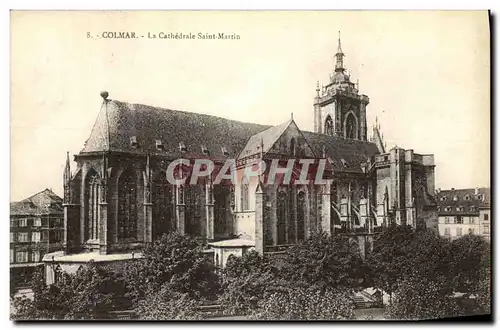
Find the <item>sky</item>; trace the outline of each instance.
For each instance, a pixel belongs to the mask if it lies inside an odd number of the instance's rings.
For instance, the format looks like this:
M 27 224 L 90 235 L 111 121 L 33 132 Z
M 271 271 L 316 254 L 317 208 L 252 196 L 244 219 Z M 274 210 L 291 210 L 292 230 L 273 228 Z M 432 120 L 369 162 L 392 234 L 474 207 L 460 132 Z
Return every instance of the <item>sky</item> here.
M 62 176 L 67 150 L 71 155 L 78 154 L 90 134 L 102 101 L 99 92 L 107 90 L 111 99 L 214 115 L 247 122 L 276 125 L 288 120 L 291 114 L 301 130 L 313 130 L 313 104 L 317 80 L 325 84 L 333 68 L 339 30 L 345 55 L 344 63 L 354 82 L 359 79 L 360 92 L 370 97 L 366 118 L 370 130 L 377 116 L 388 147 L 397 146 L 413 150 L 417 153 L 435 155 L 436 189 L 489 187 L 490 181 L 490 42 L 487 11 L 380 12 L 362 11 L 201 12 L 24 12 L 11 12 L 11 201 L 20 200 L 48 187 L 62 196 Z M 147 38 L 148 33 L 157 35 L 161 33 L 226 33 L 240 35 L 238 40 L 176 40 Z M 143 39 L 104 39 L 96 36 L 108 32 L 134 32 Z

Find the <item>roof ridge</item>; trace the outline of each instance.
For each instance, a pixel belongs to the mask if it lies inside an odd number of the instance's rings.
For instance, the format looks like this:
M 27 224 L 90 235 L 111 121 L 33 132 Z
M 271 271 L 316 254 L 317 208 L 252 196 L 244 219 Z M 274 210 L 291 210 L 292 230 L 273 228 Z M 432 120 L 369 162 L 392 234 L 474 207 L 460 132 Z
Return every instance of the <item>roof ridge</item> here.
M 233 122 L 245 124 L 257 125 L 269 128 L 274 127 L 273 125 L 263 124 L 252 122 L 246 122 L 234 119 L 218 116 L 210 114 L 202 113 L 194 111 L 181 110 L 161 107 L 159 106 L 151 105 L 140 103 L 129 102 L 117 100 L 109 100 L 113 102 L 118 102 L 123 104 L 135 106 L 141 106 L 160 111 L 169 111 L 182 113 L 196 115 L 203 116 L 220 119 Z M 128 108 L 133 110 L 130 107 Z

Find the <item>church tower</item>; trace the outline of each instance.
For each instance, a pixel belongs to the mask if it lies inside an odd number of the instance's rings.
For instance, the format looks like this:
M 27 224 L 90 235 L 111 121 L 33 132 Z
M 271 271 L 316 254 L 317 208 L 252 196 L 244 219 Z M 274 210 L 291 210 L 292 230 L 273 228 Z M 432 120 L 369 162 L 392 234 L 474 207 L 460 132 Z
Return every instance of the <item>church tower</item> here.
M 368 96 L 359 93 L 358 89 L 359 85 L 350 81 L 350 77 L 345 71 L 343 60 L 345 55 L 342 50 L 340 36 L 340 31 L 339 33 L 337 53 L 335 55 L 335 65 L 334 72 L 330 74 L 328 85 L 320 87 L 317 82 L 316 95 L 314 102 L 314 132 L 319 133 L 336 136 L 343 138 L 367 141 L 366 108 L 369 102 Z

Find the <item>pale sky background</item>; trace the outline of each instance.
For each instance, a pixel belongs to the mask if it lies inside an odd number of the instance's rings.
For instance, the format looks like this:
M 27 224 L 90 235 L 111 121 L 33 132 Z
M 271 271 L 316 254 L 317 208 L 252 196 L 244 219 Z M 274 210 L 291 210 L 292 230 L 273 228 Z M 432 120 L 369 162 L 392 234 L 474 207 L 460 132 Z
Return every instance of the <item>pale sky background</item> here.
M 292 111 L 299 128 L 313 131 L 313 101 L 317 79 L 326 84 L 329 73 L 333 71 L 338 29 L 341 33 L 346 68 L 352 71 L 352 81 L 359 79 L 360 91 L 371 98 L 366 113 L 370 129 L 377 115 L 388 147 L 396 145 L 422 153 L 435 155 L 437 189 L 490 186 L 490 38 L 487 12 L 370 12 L 366 11 L 346 12 L 282 12 L 15 12 L 11 14 L 11 200 L 18 200 L 49 187 L 62 196 L 62 176 L 66 152 L 77 155 L 88 137 L 101 105 L 100 90 L 108 90 L 111 99 L 203 113 L 244 121 L 276 125 L 288 120 Z M 94 35 L 105 31 L 129 31 L 146 36 L 148 32 L 237 33 L 242 39 L 234 40 L 87 39 L 87 31 Z

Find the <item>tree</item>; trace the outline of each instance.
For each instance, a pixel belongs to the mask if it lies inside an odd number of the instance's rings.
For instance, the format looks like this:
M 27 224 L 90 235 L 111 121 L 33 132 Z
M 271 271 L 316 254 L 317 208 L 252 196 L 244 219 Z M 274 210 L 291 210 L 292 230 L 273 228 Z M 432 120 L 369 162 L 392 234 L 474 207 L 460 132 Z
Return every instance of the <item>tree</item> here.
M 448 277 L 449 268 L 448 261 L 448 242 L 433 231 L 426 229 L 416 231 L 409 226 L 393 226 L 375 239 L 373 249 L 367 256 L 367 261 L 374 286 L 390 294 L 396 290 L 400 282 L 409 276 L 421 276 L 425 277 L 429 280 L 434 280 L 439 281 L 443 278 Z
M 227 262 L 226 266 L 222 271 L 222 285 L 223 289 L 219 299 L 219 301 L 223 307 L 225 312 L 229 314 L 245 314 L 249 313 L 257 308 L 260 301 L 270 292 L 279 288 L 280 279 L 278 275 L 278 271 L 273 262 L 268 257 L 259 255 L 256 251 L 252 251 L 242 257 L 230 257 Z
M 17 299 L 13 301 L 14 311 L 12 318 L 20 320 L 35 319 L 103 319 L 107 311 L 124 309 L 128 308 L 128 300 L 124 298 L 125 283 L 114 271 L 94 263 L 91 263 L 79 269 L 75 274 L 60 273 L 58 283 L 46 286 L 40 272 L 34 275 L 31 285 L 33 292 L 33 300 L 26 299 Z
M 319 289 L 333 289 L 354 290 L 362 288 L 368 269 L 362 258 L 359 245 L 354 239 L 345 236 L 335 235 L 331 236 L 323 232 L 319 232 L 312 235 L 306 240 L 292 247 L 285 252 L 284 258 L 279 273 L 282 278 L 295 283 L 303 283 L 309 286 L 313 286 Z
M 455 299 L 452 298 L 450 287 L 444 278 L 436 279 L 435 280 L 426 278 L 419 274 L 417 275 L 411 275 L 400 281 L 394 293 L 394 298 L 393 302 L 388 308 L 387 313 L 387 317 L 391 319 L 404 320 L 436 319 L 456 316 L 460 315 L 460 309 Z
M 258 309 L 254 310 L 251 315 L 251 319 L 264 320 L 347 320 L 355 318 L 354 311 L 354 302 L 351 297 L 345 292 L 334 291 L 329 289 L 325 290 L 319 290 L 312 288 L 290 288 L 289 290 L 272 293 L 260 302 Z
M 100 266 L 94 263 L 90 263 L 89 265 L 78 270 L 75 275 L 71 277 L 71 281 L 65 284 L 72 286 L 74 297 L 67 297 L 71 302 L 71 310 L 66 316 L 72 318 L 82 318 L 101 319 L 105 318 L 108 311 L 125 310 L 131 307 L 130 301 L 125 298 L 126 284 L 121 275 L 105 266 Z
M 199 311 L 199 305 L 197 301 L 192 298 L 186 293 L 181 293 L 171 290 L 168 285 L 164 285 L 160 291 L 149 293 L 143 300 L 139 302 L 135 310 L 140 319 L 145 320 L 197 320 L 203 318 Z
M 451 242 L 449 253 L 449 262 L 450 278 L 455 291 L 471 295 L 477 295 L 483 285 L 479 280 L 482 276 L 483 280 L 490 271 L 490 250 L 488 242 L 482 237 L 475 235 L 466 235 Z M 488 282 L 487 278 L 485 281 Z
M 289 249 L 285 253 L 271 257 L 260 255 L 256 252 L 251 252 L 240 258 L 236 257 L 229 259 L 226 267 L 223 271 L 223 291 L 220 300 L 228 313 L 246 314 L 255 312 L 259 307 L 259 302 L 268 300 L 273 295 L 286 296 L 292 290 L 315 290 L 325 292 L 338 289 L 348 294 L 362 286 L 366 267 L 361 257 L 359 248 L 355 242 L 347 237 L 337 236 L 330 237 L 324 233 L 316 233 L 306 240 Z
M 414 237 L 414 232 L 412 228 L 408 226 L 391 226 L 374 240 L 372 251 L 367 255 L 367 262 L 369 266 L 372 279 L 375 286 L 376 287 L 386 292 L 391 293 L 396 289 L 397 283 L 403 273 L 403 269 L 408 268 L 409 247 Z
M 164 283 L 169 283 L 170 290 L 182 293 L 187 293 L 192 299 L 213 299 L 219 292 L 220 284 L 213 265 L 203 253 L 203 241 L 174 232 L 164 236 L 144 248 L 143 252 L 144 258 L 135 260 L 126 265 L 124 271 L 124 277 L 127 283 L 128 295 L 135 304 L 142 300 L 150 293 L 160 291 Z

